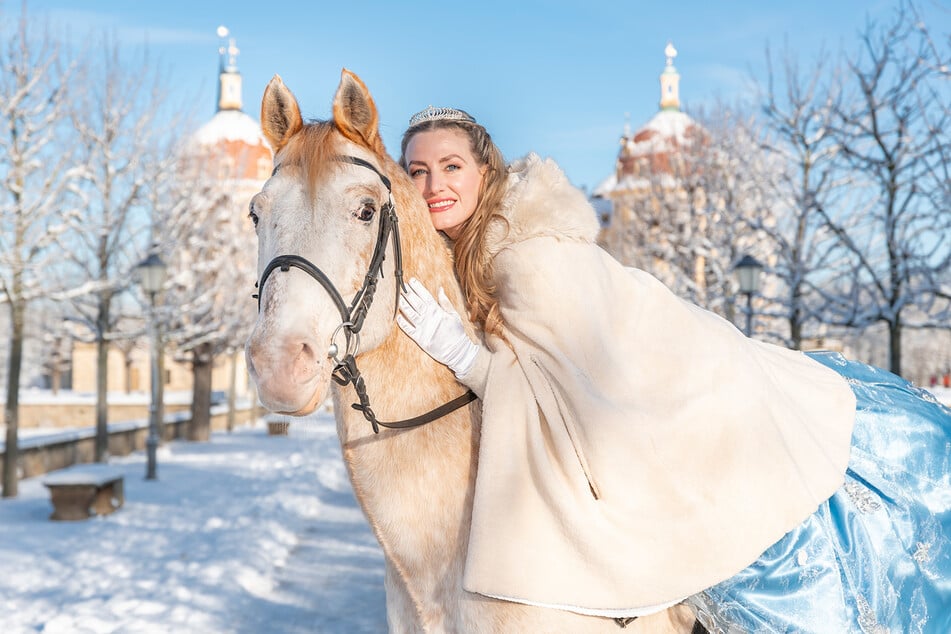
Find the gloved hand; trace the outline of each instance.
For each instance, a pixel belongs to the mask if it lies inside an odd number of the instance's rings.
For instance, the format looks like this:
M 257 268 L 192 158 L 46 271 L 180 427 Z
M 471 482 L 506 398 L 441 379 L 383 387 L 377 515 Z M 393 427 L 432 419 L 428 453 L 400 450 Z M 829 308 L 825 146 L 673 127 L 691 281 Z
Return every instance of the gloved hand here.
M 472 367 L 480 346 L 471 341 L 464 329 L 462 320 L 449 301 L 442 288 L 439 289 L 439 302 L 434 298 L 420 281 L 414 278 L 408 283 L 406 292 L 401 295 L 399 302 L 400 314 L 396 318 L 398 325 L 424 351 L 437 361 L 447 366 L 459 377 L 465 376 Z

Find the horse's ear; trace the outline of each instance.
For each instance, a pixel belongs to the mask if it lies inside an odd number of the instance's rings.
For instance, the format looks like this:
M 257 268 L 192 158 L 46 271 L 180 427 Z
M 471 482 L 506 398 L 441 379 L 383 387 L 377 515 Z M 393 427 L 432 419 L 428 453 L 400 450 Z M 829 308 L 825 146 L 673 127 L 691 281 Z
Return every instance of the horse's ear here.
M 372 151 L 381 155 L 385 153 L 385 148 L 379 133 L 379 117 L 375 104 L 366 86 L 358 76 L 347 69 L 343 69 L 340 83 L 333 102 L 333 118 L 337 127 L 349 140 L 365 146 Z
M 292 136 L 302 129 L 303 123 L 298 103 L 295 97 L 285 85 L 279 75 L 274 75 L 266 87 L 261 106 L 261 125 L 263 134 L 271 146 L 275 154 L 283 147 Z

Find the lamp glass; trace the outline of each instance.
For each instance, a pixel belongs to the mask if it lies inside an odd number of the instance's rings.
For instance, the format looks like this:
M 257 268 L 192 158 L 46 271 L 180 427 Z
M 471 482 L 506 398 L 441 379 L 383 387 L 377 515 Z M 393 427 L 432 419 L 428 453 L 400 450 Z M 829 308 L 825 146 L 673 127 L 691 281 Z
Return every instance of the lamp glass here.
M 763 269 L 763 265 L 752 256 L 746 255 L 735 265 L 735 271 L 741 292 L 747 294 L 757 293 L 760 285 L 760 275 Z
M 136 267 L 139 277 L 140 283 L 144 291 L 149 294 L 154 294 L 161 290 L 165 280 L 167 268 L 165 264 L 158 255 L 152 253 Z

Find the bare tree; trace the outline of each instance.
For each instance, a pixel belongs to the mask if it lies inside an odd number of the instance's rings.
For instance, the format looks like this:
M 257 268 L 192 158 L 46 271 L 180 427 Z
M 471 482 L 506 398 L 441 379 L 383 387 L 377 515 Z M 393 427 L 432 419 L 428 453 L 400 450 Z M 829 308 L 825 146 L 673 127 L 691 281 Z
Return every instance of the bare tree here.
M 680 133 L 656 139 L 651 137 L 622 149 L 618 171 L 622 176 L 613 192 L 614 216 L 603 238 L 604 246 L 623 263 L 649 271 L 660 279 L 677 294 L 733 320 L 735 316 L 735 288 L 732 266 L 742 253 L 766 250 L 763 228 L 771 226 L 772 208 L 764 200 L 767 190 L 763 183 L 766 162 L 755 135 L 755 123 L 741 106 L 728 107 L 720 104 L 710 112 L 699 112 L 695 119 L 686 119 Z
M 947 81 L 928 38 L 924 37 L 917 15 L 903 2 L 896 10 L 892 22 L 882 27 L 869 21 L 861 37 L 861 50 L 848 60 L 849 93 L 836 108 L 836 138 L 844 166 L 869 184 L 863 191 L 869 211 L 862 225 L 847 228 L 842 216 L 825 207 L 818 208 L 853 262 L 848 277 L 851 290 L 838 300 L 832 320 L 846 326 L 863 328 L 880 321 L 888 327 L 889 367 L 894 373 L 901 374 L 902 334 L 904 327 L 940 326 L 927 310 L 919 310 L 920 320 L 910 323 L 905 314 L 909 306 L 926 307 L 939 291 L 934 284 L 951 264 L 951 249 L 946 207 L 936 202 L 935 192 L 947 191 L 947 181 L 942 182 L 951 126 L 946 100 L 932 101 L 935 95 L 947 95 L 947 84 L 935 85 L 936 80 Z
M 174 191 L 160 199 L 173 202 L 165 210 L 162 230 L 170 264 L 166 302 L 169 340 L 175 346 L 177 357 L 191 365 L 193 374 L 192 416 L 187 435 L 190 440 L 208 440 L 211 429 L 210 420 L 212 373 L 216 360 L 227 354 L 229 362 L 233 362 L 233 350 L 242 348 L 255 307 L 251 294 L 255 277 L 255 254 L 253 248 L 253 230 L 247 217 L 247 206 L 251 191 L 258 189 L 235 175 L 245 171 L 224 149 L 188 144 L 179 154 L 181 160 L 173 185 Z
M 65 105 L 74 68 L 65 62 L 59 45 L 48 33 L 39 39 L 34 37 L 24 6 L 15 35 L 0 50 L 0 201 L 0 298 L 9 312 L 10 330 L 4 421 L 6 436 L 3 482 L 3 497 L 15 496 L 18 490 L 17 475 L 19 393 L 27 312 L 31 301 L 57 290 L 56 253 L 50 248 L 65 228 L 63 194 L 77 178 L 77 170 L 71 166 L 69 146 L 60 141 L 64 123 L 69 121 Z
M 769 235 L 774 256 L 773 273 L 783 282 L 783 294 L 776 303 L 788 326 L 787 346 L 801 348 L 807 322 L 819 322 L 823 308 L 821 289 L 827 285 L 830 273 L 843 264 L 819 209 L 836 207 L 842 187 L 849 181 L 839 172 L 835 160 L 841 150 L 833 133 L 834 117 L 840 96 L 838 71 L 828 68 L 828 57 L 820 50 L 813 68 L 803 74 L 795 57 L 786 49 L 781 72 L 774 71 L 770 50 L 766 52 L 768 83 L 760 105 L 766 130 L 761 145 L 771 157 L 769 175 L 769 203 L 774 209 L 775 223 L 770 228 L 757 223 Z
M 767 234 L 775 227 L 775 208 L 771 200 L 770 177 L 773 165 L 759 144 L 759 124 L 743 105 L 726 106 L 720 103 L 708 113 L 698 113 L 698 119 L 702 122 L 709 140 L 701 154 L 693 158 L 694 187 L 701 193 L 703 221 L 693 249 L 702 255 L 705 268 L 704 281 L 707 291 L 707 307 L 734 321 L 737 311 L 735 300 L 738 291 L 732 266 L 744 255 L 751 254 L 764 261 L 768 270 L 773 268 L 772 248 Z M 771 338 L 775 336 L 773 324 L 766 324 L 761 317 L 769 314 L 761 310 L 759 333 Z
M 147 53 L 130 65 L 122 59 L 117 45 L 104 40 L 99 50 L 91 54 L 82 79 L 84 90 L 74 102 L 72 117 L 78 140 L 79 161 L 88 168 L 78 193 L 80 215 L 76 222 L 73 241 L 67 253 L 81 280 L 96 284 L 93 291 L 75 300 L 73 306 L 78 320 L 84 324 L 97 346 L 96 461 L 103 461 L 108 455 L 108 414 L 107 403 L 108 381 L 108 352 L 111 339 L 130 336 L 117 328 L 124 313 L 137 311 L 126 292 L 132 279 L 131 270 L 138 262 L 148 240 L 149 218 L 143 204 L 143 192 L 147 184 L 164 177 L 161 164 L 154 161 L 153 145 L 167 132 L 160 117 L 164 94 L 159 74 L 150 67 Z
M 948 135 L 942 127 L 951 121 L 951 96 L 948 89 L 951 84 L 951 31 L 940 36 L 944 41 L 943 45 L 939 43 L 929 30 L 921 10 L 911 3 L 908 7 L 915 27 L 922 41 L 922 46 L 931 53 L 928 58 L 921 59 L 921 63 L 930 65 L 939 80 L 925 84 L 922 88 L 924 93 L 923 102 L 929 105 L 922 113 L 924 124 L 931 134 L 944 136 L 945 142 L 936 144 L 934 157 L 925 164 L 930 176 L 925 194 L 929 196 L 935 209 L 951 210 L 951 144 L 947 143 Z M 931 322 L 951 324 L 951 267 L 945 267 L 944 272 L 936 267 L 923 273 L 929 277 L 924 284 L 932 290 L 931 296 L 932 302 L 925 306 L 924 310 L 931 315 Z M 946 237 L 951 233 L 951 214 L 945 213 L 936 219 L 940 222 L 935 227 L 935 232 Z M 943 11 L 947 14 L 951 9 L 944 7 Z

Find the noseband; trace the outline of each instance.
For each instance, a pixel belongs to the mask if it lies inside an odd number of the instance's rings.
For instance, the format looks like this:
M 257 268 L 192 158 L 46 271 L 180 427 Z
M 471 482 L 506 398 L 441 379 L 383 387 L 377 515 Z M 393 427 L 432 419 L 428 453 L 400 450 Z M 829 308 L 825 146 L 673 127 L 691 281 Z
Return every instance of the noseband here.
M 398 218 L 393 200 L 390 180 L 369 162 L 355 156 L 341 155 L 336 160 L 366 168 L 376 173 L 386 188 L 389 196 L 387 203 L 380 208 L 379 229 L 375 246 L 363 283 L 349 306 L 331 280 L 318 267 L 300 255 L 278 255 L 269 262 L 256 285 L 259 313 L 261 306 L 261 296 L 266 281 L 276 269 L 286 273 L 292 267 L 302 270 L 318 282 L 329 295 L 341 316 L 341 323 L 332 334 L 328 354 L 335 362 L 331 377 L 340 385 L 352 384 L 360 401 L 351 406 L 357 410 L 371 423 L 374 433 L 379 433 L 379 426 L 396 429 L 416 427 L 440 418 L 477 398 L 471 390 L 453 400 L 419 416 L 401 421 L 384 422 L 377 419 L 370 405 L 364 380 L 357 367 L 355 356 L 359 351 L 359 334 L 373 300 L 378 280 L 382 277 L 386 247 L 391 235 L 393 236 L 394 270 L 396 297 L 394 304 L 394 314 L 397 309 L 400 291 L 404 290 L 401 249 L 398 226 Z M 345 338 L 346 346 L 344 355 L 340 358 L 335 336 L 342 330 Z

